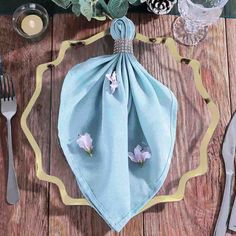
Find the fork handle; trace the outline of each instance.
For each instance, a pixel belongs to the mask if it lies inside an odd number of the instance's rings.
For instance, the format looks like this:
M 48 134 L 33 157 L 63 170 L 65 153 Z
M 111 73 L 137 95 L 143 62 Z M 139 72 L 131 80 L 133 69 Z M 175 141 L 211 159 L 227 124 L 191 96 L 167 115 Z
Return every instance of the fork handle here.
M 8 145 L 8 170 L 7 189 L 7 202 L 10 204 L 14 204 L 18 202 L 20 196 L 19 191 L 16 175 L 14 165 L 13 157 L 12 140 L 12 136 L 11 121 L 9 118 L 7 121 Z

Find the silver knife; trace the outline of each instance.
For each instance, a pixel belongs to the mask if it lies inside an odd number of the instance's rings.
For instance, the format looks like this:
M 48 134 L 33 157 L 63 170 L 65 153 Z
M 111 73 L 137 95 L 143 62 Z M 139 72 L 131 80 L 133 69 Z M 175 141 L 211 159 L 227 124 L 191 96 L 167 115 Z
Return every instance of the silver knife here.
M 236 198 L 235 196 L 234 204 L 233 206 L 231 215 L 229 223 L 229 229 L 236 232 Z
M 0 76 L 4 75 L 3 74 L 3 61 L 1 55 L 0 56 Z
M 228 219 L 230 211 L 231 194 L 232 186 L 233 179 L 235 170 L 234 167 L 234 160 L 236 144 L 236 112 L 231 120 L 226 132 L 223 144 L 222 150 L 222 154 L 225 166 L 226 177 L 224 193 L 220 211 L 216 225 L 214 235 L 217 236 L 223 236 L 226 234 L 227 228 Z

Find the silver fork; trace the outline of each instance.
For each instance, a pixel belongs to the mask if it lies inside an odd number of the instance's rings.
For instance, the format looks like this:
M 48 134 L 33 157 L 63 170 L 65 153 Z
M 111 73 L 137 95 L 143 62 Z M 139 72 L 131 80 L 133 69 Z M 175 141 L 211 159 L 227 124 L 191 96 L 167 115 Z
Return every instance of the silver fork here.
M 6 198 L 8 203 L 11 204 L 15 204 L 19 199 L 20 195 L 15 171 L 13 158 L 12 139 L 11 121 L 12 117 L 16 114 L 17 109 L 17 105 L 15 95 L 12 79 L 9 76 L 5 75 L 1 75 L 0 78 L 0 83 L 1 105 L 1 112 L 3 115 L 7 120 L 8 153 L 8 169 L 7 190 L 7 194 Z

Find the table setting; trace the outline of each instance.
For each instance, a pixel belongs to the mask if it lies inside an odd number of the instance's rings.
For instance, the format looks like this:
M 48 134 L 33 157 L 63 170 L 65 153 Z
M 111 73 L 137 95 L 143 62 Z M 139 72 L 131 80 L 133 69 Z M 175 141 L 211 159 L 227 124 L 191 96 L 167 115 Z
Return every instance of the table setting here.
M 1 223 L 0 231 L 6 235 L 53 235 L 225 235 L 234 235 L 236 230 L 235 169 L 235 125 L 234 80 L 236 20 L 223 18 L 228 14 L 233 17 L 234 9 L 227 0 L 131 1 L 55 1 L 49 4 L 28 2 L 14 5 L 9 2 L 1 19 L 0 60 L 1 128 L 2 132 L 0 149 L 1 163 Z

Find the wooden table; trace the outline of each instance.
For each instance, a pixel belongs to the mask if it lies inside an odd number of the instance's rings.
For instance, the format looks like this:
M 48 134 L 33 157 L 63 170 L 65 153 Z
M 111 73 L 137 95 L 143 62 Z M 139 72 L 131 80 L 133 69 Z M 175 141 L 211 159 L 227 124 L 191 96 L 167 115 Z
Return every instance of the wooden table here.
M 181 55 L 201 60 L 204 84 L 213 99 L 219 106 L 221 117 L 220 123 L 209 146 L 209 169 L 208 174 L 194 179 L 188 183 L 184 200 L 174 203 L 160 204 L 133 218 L 120 234 L 112 232 L 94 210 L 89 207 L 64 206 L 61 201 L 56 187 L 40 181 L 35 178 L 34 154 L 20 127 L 20 117 L 35 88 L 35 70 L 37 65 L 51 60 L 56 57 L 61 41 L 68 39 L 78 39 L 85 38 L 108 27 L 109 23 L 92 21 L 88 23 L 84 18 L 77 18 L 72 15 L 66 15 L 56 15 L 51 19 L 49 29 L 45 38 L 37 43 L 30 43 L 20 37 L 13 31 L 10 16 L 0 16 L 0 52 L 4 57 L 6 71 L 11 74 L 15 82 L 18 105 L 18 112 L 13 121 L 15 165 L 19 182 L 21 197 L 20 202 L 15 206 L 8 206 L 5 201 L 7 167 L 6 132 L 5 122 L 1 117 L 0 128 L 1 132 L 0 161 L 0 235 L 35 236 L 45 235 L 58 236 L 101 236 L 105 235 L 148 236 L 205 236 L 212 235 L 221 202 L 224 183 L 224 172 L 220 149 L 225 128 L 236 108 L 236 20 L 227 20 L 221 19 L 216 26 L 210 28 L 208 38 L 193 49 L 178 45 Z M 196 91 L 194 86 L 192 72 L 186 65 L 178 65 L 169 54 L 163 45 L 155 46 L 135 42 L 134 47 L 136 56 L 149 72 L 173 90 L 179 102 L 177 138 L 173 159 L 168 177 L 160 192 L 169 194 L 175 191 L 180 176 L 187 171 L 197 166 L 199 161 L 199 145 L 210 119 L 206 106 Z M 73 196 L 80 196 L 79 192 L 72 175 L 66 163 L 58 143 L 57 132 L 57 119 L 60 90 L 65 74 L 73 65 L 90 57 L 112 52 L 112 40 L 108 37 L 90 46 L 70 50 L 67 54 L 63 64 L 45 74 L 42 94 L 31 114 L 28 123 L 43 152 L 44 167 L 47 172 L 61 177 L 66 184 L 68 192 Z M 170 16 L 156 17 L 152 15 L 133 14 L 128 16 L 136 23 L 137 31 L 148 36 L 171 36 L 171 25 L 175 17 Z

